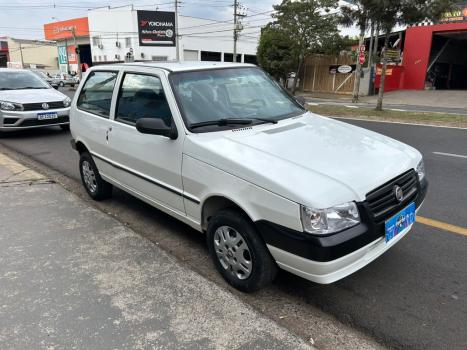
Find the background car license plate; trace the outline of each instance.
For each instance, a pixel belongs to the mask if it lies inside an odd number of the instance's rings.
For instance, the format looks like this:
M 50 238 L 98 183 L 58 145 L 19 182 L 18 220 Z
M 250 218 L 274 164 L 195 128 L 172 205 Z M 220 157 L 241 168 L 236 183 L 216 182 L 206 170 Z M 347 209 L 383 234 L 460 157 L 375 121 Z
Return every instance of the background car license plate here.
M 44 120 L 57 119 L 58 117 L 57 113 L 55 112 L 50 112 L 46 113 L 38 113 L 37 115 L 37 119 L 40 120 Z
M 416 214 L 415 210 L 416 208 L 415 203 L 412 203 L 400 212 L 385 222 L 385 230 L 386 242 L 388 242 L 404 230 L 415 222 L 416 218 Z

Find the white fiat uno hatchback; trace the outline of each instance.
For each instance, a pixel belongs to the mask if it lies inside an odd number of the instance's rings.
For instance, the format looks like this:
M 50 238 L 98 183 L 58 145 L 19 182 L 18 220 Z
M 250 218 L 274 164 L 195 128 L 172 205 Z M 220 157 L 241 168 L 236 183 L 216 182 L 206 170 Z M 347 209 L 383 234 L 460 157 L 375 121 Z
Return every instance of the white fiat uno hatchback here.
M 78 88 L 71 110 L 72 145 L 80 154 L 79 166 L 84 186 L 94 200 L 107 199 L 116 186 L 206 234 L 209 251 L 218 270 L 229 283 L 244 292 L 255 291 L 273 280 L 279 267 L 316 283 L 331 283 L 352 274 L 388 250 L 409 232 L 426 193 L 427 183 L 421 154 L 412 147 L 384 136 L 351 125 L 310 113 L 265 73 L 254 65 L 201 62 L 175 63 L 141 63 L 101 66 L 90 69 Z

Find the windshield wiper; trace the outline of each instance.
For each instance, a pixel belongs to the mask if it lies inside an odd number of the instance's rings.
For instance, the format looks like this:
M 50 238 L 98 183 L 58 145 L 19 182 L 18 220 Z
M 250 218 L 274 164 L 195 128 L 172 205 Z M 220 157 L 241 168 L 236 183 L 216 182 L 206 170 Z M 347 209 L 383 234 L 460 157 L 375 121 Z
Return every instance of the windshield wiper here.
M 221 119 L 215 120 L 202 122 L 194 123 L 193 122 L 190 126 L 191 129 L 200 127 L 216 125 L 218 126 L 235 125 L 249 125 L 253 123 L 253 119 L 237 118 L 223 118 Z
M 254 117 L 252 117 L 249 119 L 261 121 L 274 124 L 277 124 L 278 122 L 277 120 L 268 118 Z
M 16 88 L 16 90 L 29 89 L 49 89 L 46 87 L 23 87 L 19 88 Z

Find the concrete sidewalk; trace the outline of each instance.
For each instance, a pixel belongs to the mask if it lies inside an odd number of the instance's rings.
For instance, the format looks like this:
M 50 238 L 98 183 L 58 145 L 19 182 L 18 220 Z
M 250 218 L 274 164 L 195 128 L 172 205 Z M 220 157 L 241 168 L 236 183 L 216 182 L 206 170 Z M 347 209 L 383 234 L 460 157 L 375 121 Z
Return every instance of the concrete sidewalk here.
M 391 106 L 412 106 L 416 109 L 424 109 L 428 110 L 435 109 L 440 111 L 444 110 L 449 111 L 467 111 L 467 91 L 445 90 L 398 90 L 384 93 L 384 105 Z M 312 101 L 332 102 L 338 104 L 352 104 L 352 94 L 344 94 L 322 93 L 318 92 L 310 93 L 299 93 L 299 94 Z M 378 99 L 378 96 L 362 96 L 358 105 L 369 105 L 374 107 Z
M 0 349 L 249 349 L 311 349 L 311 345 L 257 312 L 226 291 L 185 267 L 152 243 L 138 235 L 111 217 L 91 207 L 77 197 L 33 171 L 0 154 Z

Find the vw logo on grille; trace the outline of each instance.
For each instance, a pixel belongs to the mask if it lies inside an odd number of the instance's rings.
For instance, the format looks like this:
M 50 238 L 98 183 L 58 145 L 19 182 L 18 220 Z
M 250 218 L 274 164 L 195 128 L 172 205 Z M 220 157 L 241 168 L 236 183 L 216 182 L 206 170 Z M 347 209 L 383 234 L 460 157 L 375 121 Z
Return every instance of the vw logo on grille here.
M 49 107 L 48 103 L 42 103 L 42 108 L 45 110 L 49 109 Z
M 396 199 L 400 202 L 402 202 L 403 198 L 404 198 L 404 194 L 402 188 L 400 186 L 396 185 L 394 188 L 394 194 Z

